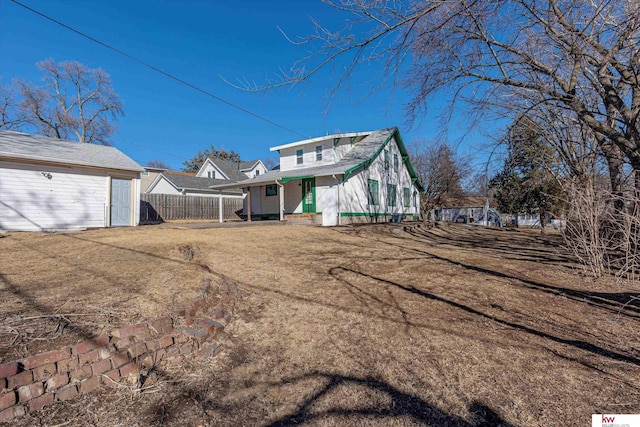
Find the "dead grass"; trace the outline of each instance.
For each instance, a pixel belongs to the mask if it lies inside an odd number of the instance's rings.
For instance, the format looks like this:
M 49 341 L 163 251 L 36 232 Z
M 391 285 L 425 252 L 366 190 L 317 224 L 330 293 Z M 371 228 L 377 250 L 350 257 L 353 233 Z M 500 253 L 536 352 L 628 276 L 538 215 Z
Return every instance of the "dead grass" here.
M 192 230 L 175 227 L 93 231 L 74 235 L 12 234 L 0 240 L 3 294 L 23 308 L 16 315 L 55 310 L 72 296 L 103 310 L 122 310 L 123 316 L 143 316 L 172 307 L 176 292 L 199 289 L 201 272 L 183 259 L 177 248 L 188 243 L 194 249 L 196 260 L 246 286 L 235 317 L 227 329 L 225 356 L 208 363 L 171 367 L 158 379 L 158 392 L 125 397 L 117 390 L 107 390 L 23 419 L 24 425 L 64 423 L 152 425 L 386 425 L 482 426 L 588 425 L 591 413 L 640 413 L 640 309 L 638 284 L 622 286 L 609 279 L 595 281 L 581 276 L 575 263 L 559 248 L 560 237 L 510 230 L 489 230 L 457 225 L 408 233 L 389 225 L 327 229 L 302 226 L 245 227 L 224 229 Z M 128 271 L 112 267 L 109 252 L 120 253 Z M 92 276 L 104 286 L 90 288 Z M 4 316 L 14 314 L 3 301 Z M 39 266 L 28 276 L 31 264 Z

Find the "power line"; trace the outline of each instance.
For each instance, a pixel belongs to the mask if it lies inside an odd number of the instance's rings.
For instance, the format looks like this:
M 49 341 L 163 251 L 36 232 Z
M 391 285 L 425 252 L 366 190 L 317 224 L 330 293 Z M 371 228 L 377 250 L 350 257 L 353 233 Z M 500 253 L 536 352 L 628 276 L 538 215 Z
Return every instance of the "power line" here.
M 199 92 L 227 105 L 281 129 L 302 137 L 307 139 L 307 136 L 248 110 L 209 92 L 201 88 L 148 63 L 97 39 L 86 34 L 57 20 L 22 3 L 16 0 L 9 0 L 13 3 L 71 31 L 100 45 L 116 53 L 140 64 L 150 69 Z

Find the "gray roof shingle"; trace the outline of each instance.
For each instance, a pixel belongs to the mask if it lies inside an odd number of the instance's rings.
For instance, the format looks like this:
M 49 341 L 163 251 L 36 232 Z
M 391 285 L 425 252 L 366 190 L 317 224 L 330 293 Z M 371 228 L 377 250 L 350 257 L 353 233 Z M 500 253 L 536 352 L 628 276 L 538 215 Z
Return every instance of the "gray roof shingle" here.
M 227 160 L 220 159 L 215 157 L 208 158 L 228 177 L 230 181 L 236 182 L 246 180 L 247 176 L 242 170 L 250 169 L 258 160 L 242 162 L 234 162 Z
M 42 136 L 13 131 L 0 130 L 0 157 L 19 160 L 26 159 L 65 164 L 96 167 L 101 168 L 141 172 L 145 170 L 133 160 L 114 147 L 92 144 L 75 142 Z
M 170 172 L 165 172 L 161 174 L 176 187 L 181 190 L 185 189 L 211 192 L 215 191 L 210 188 L 218 184 L 228 183 L 227 180 L 192 176 L 181 174 L 174 174 Z M 239 188 L 237 191 L 228 191 L 226 192 L 242 194 L 242 192 Z

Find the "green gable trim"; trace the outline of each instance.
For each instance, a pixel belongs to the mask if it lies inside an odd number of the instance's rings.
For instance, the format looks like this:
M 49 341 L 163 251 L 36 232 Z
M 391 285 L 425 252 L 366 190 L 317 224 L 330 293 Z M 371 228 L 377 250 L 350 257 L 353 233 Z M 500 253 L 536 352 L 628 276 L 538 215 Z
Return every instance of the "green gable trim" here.
M 420 192 L 424 192 L 424 188 L 417 175 L 410 161 L 409 154 L 404 143 L 397 127 L 395 127 L 389 136 L 377 150 L 372 157 L 357 165 L 349 169 L 344 172 L 343 182 L 347 180 L 349 175 L 356 170 L 362 167 L 367 167 L 375 160 L 395 135 L 397 144 L 403 159 L 403 163 L 407 168 L 413 183 L 417 186 Z
M 313 175 L 310 175 L 306 176 L 302 176 L 294 177 L 282 178 L 282 182 L 285 183 L 289 182 L 289 181 L 306 179 L 315 178 L 315 176 Z

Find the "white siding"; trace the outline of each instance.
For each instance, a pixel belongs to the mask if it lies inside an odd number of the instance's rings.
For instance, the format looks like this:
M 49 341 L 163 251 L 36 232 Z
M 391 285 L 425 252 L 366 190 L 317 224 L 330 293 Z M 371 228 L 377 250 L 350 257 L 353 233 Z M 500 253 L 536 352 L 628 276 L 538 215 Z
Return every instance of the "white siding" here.
M 73 229 L 92 227 L 102 227 L 106 225 L 109 181 L 106 172 L 86 169 L 0 162 L 0 230 L 12 230 L 31 231 Z M 133 190 L 137 196 L 139 190 L 139 179 Z
M 266 186 L 260 187 L 251 187 L 252 201 L 252 213 L 261 214 L 272 214 L 279 215 L 279 195 L 271 196 L 266 196 Z M 278 195 L 280 190 L 278 186 Z
M 211 178 L 220 179 L 229 179 L 223 175 L 219 169 L 208 160 L 207 160 L 201 169 L 197 172 L 196 176 L 199 177 Z M 208 175 L 211 171 L 211 176 Z
M 333 164 L 338 160 L 333 144 L 333 139 L 314 142 L 307 144 L 280 150 L 280 170 L 284 171 L 319 166 Z M 297 150 L 303 150 L 303 163 L 300 165 L 297 164 Z M 322 159 L 318 161 L 316 155 L 316 147 L 322 147 Z M 347 143 L 341 151 L 349 150 L 352 147 Z M 347 138 L 342 140 L 348 141 Z
M 285 211 L 287 214 L 294 213 L 302 213 L 302 192 L 301 181 L 297 180 L 293 181 L 290 181 L 284 184 L 285 192 Z
M 160 179 L 149 193 L 154 194 L 183 194 L 179 191 L 162 176 Z
M 259 171 L 258 176 L 265 174 L 267 171 L 266 167 L 261 163 L 263 162 L 257 162 L 257 164 L 251 169 L 243 172 L 248 178 L 252 178 L 256 176 L 256 171 Z
M 417 214 L 418 210 L 413 193 L 417 190 L 411 182 L 411 178 L 407 169 L 402 162 L 402 157 L 394 137 L 368 167 L 351 176 L 344 185 L 344 190 L 341 194 L 341 212 L 359 215 L 370 215 Z M 368 197 L 368 179 L 377 180 L 379 192 L 379 204 L 369 204 Z M 396 199 L 394 207 L 387 203 L 388 185 L 396 185 Z M 410 200 L 409 207 L 404 207 L 404 188 L 409 188 Z M 384 152 L 389 152 L 389 168 L 385 169 Z M 394 170 L 394 154 L 398 156 L 398 171 Z

